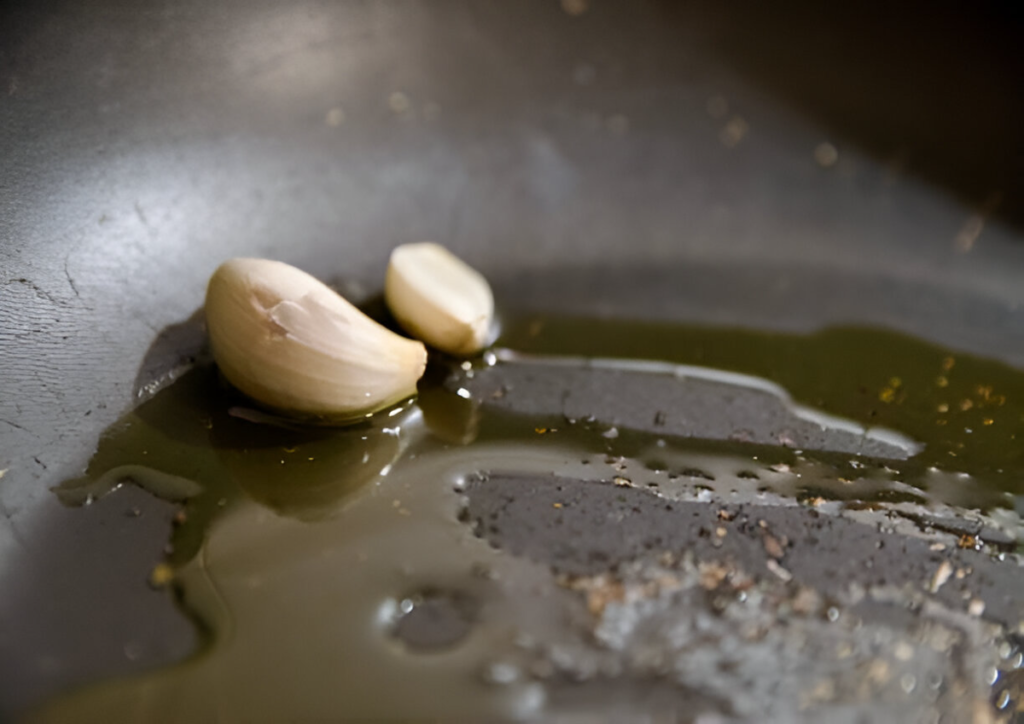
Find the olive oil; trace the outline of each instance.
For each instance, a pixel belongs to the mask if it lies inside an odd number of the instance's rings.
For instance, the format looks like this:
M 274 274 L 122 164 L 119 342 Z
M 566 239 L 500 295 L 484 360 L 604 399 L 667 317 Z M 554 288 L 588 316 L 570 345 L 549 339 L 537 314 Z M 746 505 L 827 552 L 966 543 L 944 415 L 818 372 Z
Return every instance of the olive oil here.
M 647 430 L 619 426 L 599 417 L 567 417 L 556 396 L 499 387 L 482 397 L 468 390 L 508 366 L 490 353 L 465 365 L 446 358 L 433 362 L 416 399 L 344 429 L 305 427 L 248 412 L 248 402 L 224 386 L 213 367 L 196 367 L 133 411 L 104 435 L 84 477 L 56 491 L 69 504 L 83 504 L 121 484 L 135 484 L 184 504 L 167 559 L 182 607 L 209 633 L 205 647 L 186 662 L 133 678 L 84 688 L 37 711 L 30 720 L 267 721 L 359 718 L 520 719 L 558 711 L 559 689 L 524 654 L 545 640 L 579 648 L 584 635 L 571 616 L 586 616 L 577 582 L 566 582 L 539 561 L 511 555 L 487 541 L 501 540 L 500 524 L 466 519 L 466 482 L 505 472 L 554 480 L 569 478 L 644 490 L 653 498 L 736 505 L 804 506 L 831 515 L 864 516 L 874 509 L 911 522 L 993 512 L 1011 536 L 998 549 L 1012 551 L 1024 481 L 1024 374 L 1003 364 L 951 351 L 890 331 L 847 327 L 800 335 L 625 321 L 506 316 L 498 346 L 518 354 L 565 360 L 621 360 L 628 381 L 631 360 L 648 360 L 740 373 L 780 385 L 799 406 L 855 429 L 894 431 L 913 443 L 906 456 L 862 456 L 823 445 L 811 450 L 733 436 L 711 440 L 697 433 L 684 437 L 661 434 L 657 409 Z M 416 611 L 439 626 L 438 645 L 420 646 L 406 619 Z M 532 394 L 527 415 L 504 403 Z M 629 384 L 607 394 L 628 404 Z M 553 536 L 558 545 L 572 546 L 572 537 Z

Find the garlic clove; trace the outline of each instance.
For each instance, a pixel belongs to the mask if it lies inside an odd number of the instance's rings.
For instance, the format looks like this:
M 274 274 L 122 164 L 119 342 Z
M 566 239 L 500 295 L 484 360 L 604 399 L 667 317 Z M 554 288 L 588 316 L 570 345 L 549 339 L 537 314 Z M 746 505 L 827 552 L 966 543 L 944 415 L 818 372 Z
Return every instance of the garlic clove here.
M 239 258 L 227 261 L 215 271 L 208 285 L 205 310 L 212 353 L 227 381 L 255 400 L 277 410 L 341 422 L 364 416 L 415 394 L 417 382 L 426 368 L 426 351 L 422 343 L 399 336 L 374 321 L 320 281 L 295 267 L 272 260 Z
M 455 355 L 468 355 L 476 353 L 486 345 L 493 317 L 494 304 L 491 289 L 484 277 L 439 244 L 425 242 L 399 246 L 392 251 L 385 281 L 385 300 L 391 312 L 404 329 L 433 347 Z

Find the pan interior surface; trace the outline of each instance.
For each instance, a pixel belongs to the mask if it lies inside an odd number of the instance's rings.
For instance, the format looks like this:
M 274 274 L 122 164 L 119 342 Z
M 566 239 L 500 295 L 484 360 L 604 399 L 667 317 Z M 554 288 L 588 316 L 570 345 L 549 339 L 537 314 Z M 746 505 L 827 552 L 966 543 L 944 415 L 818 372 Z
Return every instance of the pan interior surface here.
M 1009 717 L 1020 704 L 1019 534 L 1024 306 L 1024 135 L 1019 9 L 1007 2 L 835 6 L 787 0 L 755 8 L 746 3 L 523 0 L 519 3 L 254 1 L 227 7 L 192 0 L 8 2 L 0 18 L 0 589 L 0 717 L 205 718 L 215 698 L 244 720 L 421 714 L 442 691 L 437 716 L 504 719 L 668 711 L 678 718 L 855 720 Z M 436 360 L 414 404 L 346 432 L 278 428 L 222 386 L 208 360 L 198 306 L 211 271 L 230 256 L 268 256 L 309 270 L 373 313 L 391 248 L 425 239 L 443 243 L 489 278 L 506 324 L 493 362 Z

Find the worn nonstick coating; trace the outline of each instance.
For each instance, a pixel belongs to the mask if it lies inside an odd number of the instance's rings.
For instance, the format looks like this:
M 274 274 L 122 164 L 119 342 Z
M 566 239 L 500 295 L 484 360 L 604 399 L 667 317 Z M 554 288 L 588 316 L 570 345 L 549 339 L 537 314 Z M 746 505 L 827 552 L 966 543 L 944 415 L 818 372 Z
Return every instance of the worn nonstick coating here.
M 807 329 L 841 321 L 881 324 L 1024 366 L 1024 167 L 1024 105 L 1019 16 L 1012 3 L 872 3 L 826 8 L 796 0 L 767 4 L 588 2 L 192 2 L 8 2 L 0 21 L 0 471 L 0 720 L 73 684 L 178 659 L 190 650 L 195 636 L 165 595 L 137 586 L 159 555 L 171 509 L 133 490 L 84 512 L 63 509 L 48 488 L 83 469 L 101 431 L 134 403 L 137 377 L 163 373 L 189 351 L 189 334 L 156 339 L 161 329 L 187 319 L 200 304 L 206 278 L 219 261 L 233 255 L 271 256 L 375 290 L 393 244 L 427 238 L 444 242 L 490 276 L 504 304 L 622 317 L 681 319 L 766 328 Z M 835 166 L 816 162 L 815 149 L 827 141 L 839 151 Z

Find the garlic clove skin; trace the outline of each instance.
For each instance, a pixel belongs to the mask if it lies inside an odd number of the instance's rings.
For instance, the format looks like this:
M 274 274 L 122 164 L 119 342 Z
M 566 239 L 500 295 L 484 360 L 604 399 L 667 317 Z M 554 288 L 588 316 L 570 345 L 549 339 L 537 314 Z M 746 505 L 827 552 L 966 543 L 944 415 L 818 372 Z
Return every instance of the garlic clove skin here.
M 392 251 L 385 281 L 385 300 L 391 312 L 404 329 L 434 348 L 458 356 L 473 355 L 487 344 L 494 313 L 493 293 L 485 278 L 441 245 L 425 242 L 399 246 Z
M 422 343 L 399 336 L 374 321 L 316 278 L 285 263 L 262 259 L 236 258 L 223 263 L 211 277 L 207 290 L 205 312 L 213 357 L 229 382 L 255 400 L 278 411 L 342 422 L 365 416 L 415 394 L 417 382 L 426 368 L 426 351 Z

